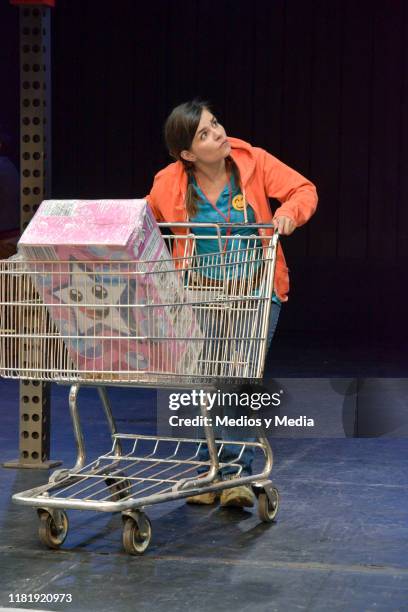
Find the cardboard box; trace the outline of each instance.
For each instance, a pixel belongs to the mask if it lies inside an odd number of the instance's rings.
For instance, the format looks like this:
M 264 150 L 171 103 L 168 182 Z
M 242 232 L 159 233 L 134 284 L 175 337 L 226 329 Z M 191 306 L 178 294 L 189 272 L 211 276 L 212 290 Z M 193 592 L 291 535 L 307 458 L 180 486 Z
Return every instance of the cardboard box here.
M 184 291 L 181 280 L 152 213 L 145 200 L 46 200 L 41 205 L 18 243 L 19 252 L 26 260 L 38 262 L 32 275 L 33 281 L 59 332 L 63 336 L 75 369 L 84 372 L 149 372 L 185 374 L 195 374 L 202 346 L 200 329 L 191 307 L 184 303 Z

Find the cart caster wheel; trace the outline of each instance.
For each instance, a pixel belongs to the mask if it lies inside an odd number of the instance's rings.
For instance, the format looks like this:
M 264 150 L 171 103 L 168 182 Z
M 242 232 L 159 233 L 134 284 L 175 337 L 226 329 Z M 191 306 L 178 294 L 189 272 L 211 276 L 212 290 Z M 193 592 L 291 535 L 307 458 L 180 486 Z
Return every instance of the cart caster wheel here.
M 55 510 L 53 514 L 52 514 L 46 510 L 41 510 L 39 513 L 39 538 L 42 543 L 49 548 L 53 549 L 57 549 L 62 545 L 66 538 L 68 531 L 68 518 L 64 510 Z
M 265 492 L 260 493 L 258 499 L 258 514 L 260 519 L 264 522 L 273 522 L 275 519 L 278 512 L 279 506 L 279 494 L 277 488 L 272 487 L 271 491 L 273 498 L 272 503 L 269 498 Z
M 129 480 L 119 480 L 119 481 L 115 478 L 105 478 L 105 483 L 109 490 L 110 497 L 109 501 L 120 501 L 128 496 L 130 492 L 132 484 Z
M 139 555 L 144 553 L 147 549 L 150 543 L 152 532 L 151 523 L 147 516 L 143 513 L 139 513 L 138 515 L 132 514 L 132 516 L 124 516 L 123 541 L 123 545 L 126 552 L 132 555 Z

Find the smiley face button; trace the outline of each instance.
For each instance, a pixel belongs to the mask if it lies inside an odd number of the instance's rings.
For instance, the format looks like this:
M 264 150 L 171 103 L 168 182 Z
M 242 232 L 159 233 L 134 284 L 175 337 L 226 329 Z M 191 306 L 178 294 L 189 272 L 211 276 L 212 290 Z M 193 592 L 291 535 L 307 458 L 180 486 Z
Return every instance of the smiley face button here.
M 242 211 L 244 208 L 244 199 L 242 194 L 238 194 L 233 198 L 232 203 L 233 208 L 238 211 Z

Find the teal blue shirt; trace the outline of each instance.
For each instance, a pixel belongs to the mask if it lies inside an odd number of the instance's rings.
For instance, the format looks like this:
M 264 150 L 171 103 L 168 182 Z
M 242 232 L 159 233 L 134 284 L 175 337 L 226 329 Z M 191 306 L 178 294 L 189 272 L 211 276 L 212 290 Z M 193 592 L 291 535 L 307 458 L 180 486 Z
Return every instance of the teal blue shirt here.
M 221 240 L 225 255 L 221 256 L 218 239 L 196 239 L 196 251 L 200 259 L 200 264 L 205 275 L 213 279 L 222 279 L 225 271 L 227 278 L 240 277 L 247 274 L 250 266 L 254 274 L 261 265 L 262 253 L 262 246 L 258 231 L 247 226 L 233 227 L 230 231 L 232 238 Z M 205 196 L 194 178 L 193 184 L 199 198 L 197 214 L 189 220 L 195 223 L 224 223 L 228 217 L 229 197 L 229 184 L 225 186 L 217 200 L 215 209 Z M 238 195 L 242 194 L 232 175 L 230 180 L 231 184 L 231 200 L 229 222 L 235 224 L 245 223 L 244 211 L 235 209 L 232 205 L 232 200 Z M 205 236 L 216 236 L 216 230 L 212 228 L 193 228 L 191 232 Z M 249 225 L 256 223 L 255 215 L 252 208 L 248 203 L 247 208 L 247 219 Z M 221 237 L 227 236 L 227 228 L 221 228 Z M 277 303 L 281 303 L 274 293 L 272 299 Z M 247 236 L 254 236 L 253 240 L 248 240 Z M 245 237 L 242 241 L 239 237 Z

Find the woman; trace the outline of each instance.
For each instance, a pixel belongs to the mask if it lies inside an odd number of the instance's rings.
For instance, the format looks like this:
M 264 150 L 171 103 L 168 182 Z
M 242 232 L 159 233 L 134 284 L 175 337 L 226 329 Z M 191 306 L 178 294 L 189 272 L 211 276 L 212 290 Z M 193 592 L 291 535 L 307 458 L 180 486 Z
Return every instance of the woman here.
M 228 137 L 224 129 L 212 112 L 208 103 L 198 100 L 194 100 L 175 107 L 165 122 L 165 139 L 169 153 L 176 161 L 159 172 L 155 177 L 153 186 L 147 198 L 158 221 L 167 222 L 221 222 L 268 224 L 272 223 L 281 235 L 289 235 L 308 220 L 314 212 L 317 204 L 316 189 L 312 183 L 265 151 L 236 138 Z M 268 349 L 277 324 L 281 303 L 286 301 L 289 287 L 288 272 L 280 244 L 278 250 L 268 336 Z M 249 507 L 254 505 L 254 494 L 249 486 L 239 486 L 221 491 L 221 506 Z M 254 449 L 246 449 L 240 460 L 243 475 L 250 475 Z M 220 494 L 211 492 L 188 498 L 189 503 L 213 504 Z M 237 454 L 232 445 L 225 445 L 221 460 L 226 461 Z M 203 240 L 196 247 L 203 254 L 211 252 L 211 240 Z M 281 203 L 274 214 L 271 210 L 268 198 L 275 198 Z M 182 256 L 183 241 L 180 240 L 175 256 Z M 200 453 L 200 459 L 208 460 L 208 452 L 205 447 Z M 188 228 L 174 228 L 181 235 L 189 233 Z M 226 439 L 236 439 L 232 432 L 227 432 Z M 225 470 L 221 477 L 232 477 L 231 473 Z M 267 230 L 259 230 L 259 234 L 268 234 Z M 242 236 L 245 232 L 241 227 L 238 232 Z

